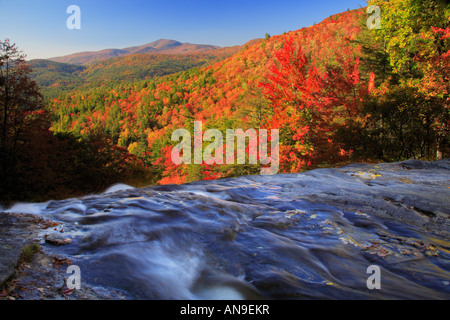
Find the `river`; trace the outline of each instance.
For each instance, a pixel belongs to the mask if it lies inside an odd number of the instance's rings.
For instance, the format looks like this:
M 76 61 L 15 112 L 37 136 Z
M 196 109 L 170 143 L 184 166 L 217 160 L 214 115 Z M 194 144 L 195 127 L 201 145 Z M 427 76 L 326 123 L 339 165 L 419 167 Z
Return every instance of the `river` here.
M 6 211 L 36 214 L 62 223 L 54 232 L 72 240 L 69 245 L 59 246 L 43 243 L 45 250 L 69 257 L 72 263 L 80 267 L 83 282 L 109 290 L 119 290 L 130 299 L 198 300 L 259 299 L 450 299 L 450 160 L 436 162 L 411 161 L 391 164 L 356 164 L 336 169 L 321 169 L 299 174 L 268 176 L 252 176 L 182 185 L 155 186 L 139 189 L 118 185 L 102 194 L 37 204 L 18 204 Z M 378 267 L 379 289 L 369 288 L 371 266 Z

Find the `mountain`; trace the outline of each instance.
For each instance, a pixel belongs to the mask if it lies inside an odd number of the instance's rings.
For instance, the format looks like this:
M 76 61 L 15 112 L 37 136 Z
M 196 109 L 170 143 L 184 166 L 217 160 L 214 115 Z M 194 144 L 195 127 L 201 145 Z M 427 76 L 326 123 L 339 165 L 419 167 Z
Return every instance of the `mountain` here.
M 92 87 L 112 84 L 117 83 L 128 83 L 143 80 L 148 80 L 188 70 L 197 67 L 201 67 L 219 61 L 220 57 L 206 53 L 188 54 L 181 55 L 165 54 L 143 54 L 141 53 L 99 61 L 87 66 L 69 64 L 57 62 L 49 60 L 31 60 L 29 63 L 33 70 L 32 77 L 40 86 L 43 94 L 48 98 L 53 98 L 59 95 L 63 92 L 67 92 L 85 87 Z
M 148 80 L 184 71 L 194 68 L 207 66 L 225 59 L 258 42 L 262 39 L 254 39 L 241 46 L 237 46 L 213 49 L 205 52 L 187 53 L 191 50 L 196 51 L 205 50 L 201 46 L 185 44 L 179 47 L 178 42 L 170 40 L 162 40 L 154 42 L 152 47 L 147 45 L 128 48 L 128 52 L 137 52 L 132 54 L 94 62 L 88 65 L 80 65 L 54 61 L 36 59 L 28 62 L 33 70 L 32 78 L 41 86 L 43 95 L 49 98 L 54 98 L 62 93 L 85 87 L 101 86 L 121 82 L 128 82 Z M 152 51 L 162 50 L 170 53 L 152 53 Z M 174 54 L 174 52 L 180 52 L 185 49 L 185 53 Z
M 102 132 L 115 144 L 126 149 L 153 168 L 159 184 L 172 184 L 259 174 L 263 164 L 237 164 L 230 159 L 225 166 L 218 149 L 213 163 L 190 164 L 187 159 L 183 165 L 176 165 L 172 159 L 173 148 L 172 135 L 177 129 L 186 129 L 192 137 L 195 133 L 196 122 L 201 122 L 203 130 L 216 129 L 223 133 L 230 129 L 270 129 L 279 132 L 279 137 L 274 136 L 271 143 L 278 144 L 279 157 L 273 157 L 279 162 L 273 166 L 281 173 L 295 173 L 313 168 L 335 166 L 354 161 L 396 161 L 411 158 L 433 159 L 449 154 L 450 146 L 448 123 L 448 83 L 450 48 L 450 27 L 444 28 L 448 20 L 437 10 L 428 9 L 427 14 L 436 15 L 436 23 L 430 27 L 426 37 L 419 31 L 410 36 L 408 49 L 421 54 L 417 67 L 423 75 L 414 72 L 415 59 L 407 62 L 397 61 L 404 71 L 394 71 L 391 59 L 411 58 L 411 52 L 397 52 L 404 42 L 388 50 L 383 37 L 367 26 L 367 12 L 363 8 L 334 15 L 313 26 L 266 38 L 243 49 L 228 58 L 207 66 L 140 83 L 120 83 L 113 87 L 93 87 L 88 90 L 80 89 L 50 101 L 49 108 L 56 116 L 53 125 L 55 132 L 72 134 L 88 138 L 90 132 Z M 426 41 L 428 45 L 417 48 L 410 44 Z M 215 150 L 204 143 L 204 149 L 209 155 Z M 252 157 L 258 153 L 249 148 L 245 151 Z M 393 26 L 389 34 L 396 35 L 397 29 Z M 406 7 L 401 14 L 410 13 Z M 434 41 L 441 36 L 442 43 Z M 428 16 L 420 18 L 426 21 Z
M 33 69 L 32 77 L 42 88 L 57 87 L 65 85 L 76 84 L 83 82 L 79 77 L 80 73 L 86 70 L 86 66 L 79 66 L 65 63 L 61 63 L 48 60 L 35 59 L 28 62 L 28 63 Z
M 160 53 L 161 54 L 189 54 L 204 53 L 220 49 L 218 46 L 184 43 L 173 40 L 162 39 L 143 45 L 120 49 L 105 49 L 100 51 L 90 52 L 82 52 L 60 57 L 54 57 L 47 60 L 63 63 L 67 63 L 77 65 L 89 65 L 99 61 L 136 54 Z
M 345 160 L 346 153 L 331 139 L 335 122 L 340 121 L 349 113 L 341 106 L 352 105 L 354 100 L 360 101 L 359 93 L 367 92 L 364 87 L 369 74 L 359 74 L 355 68 L 362 54 L 356 42 L 364 29 L 362 22 L 366 13 L 362 10 L 354 10 L 333 16 L 314 26 L 250 42 L 234 54 L 214 64 L 141 83 L 117 84 L 115 88 L 98 86 L 85 90 L 81 88 L 53 100 L 49 107 L 58 118 L 53 127 L 56 132 L 72 133 L 78 136 L 90 131 L 101 130 L 115 143 L 152 165 L 162 179 L 158 183 L 181 183 L 198 180 L 253 174 L 261 170 L 256 166 L 226 166 L 186 168 L 173 165 L 170 156 L 172 145 L 170 138 L 173 131 L 180 128 L 192 128 L 193 120 L 202 121 L 205 128 L 214 128 L 223 131 L 232 128 L 260 128 L 266 121 L 277 122 L 268 124 L 268 128 L 287 128 L 282 134 L 283 144 L 280 153 L 280 172 L 292 172 L 325 160 L 305 161 L 309 146 L 301 149 L 302 136 L 306 130 L 319 130 L 320 141 L 314 140 L 317 157 L 333 157 L 331 161 L 337 162 Z M 262 86 L 272 76 L 281 61 L 287 61 L 286 71 L 298 74 L 299 83 L 294 84 L 300 88 L 307 86 L 306 90 L 314 90 L 318 93 L 310 97 L 319 100 L 313 104 L 337 104 L 326 108 L 333 117 L 329 122 L 325 117 L 302 119 L 289 107 L 300 102 L 292 101 L 291 97 L 298 100 L 298 96 L 286 80 L 285 90 L 287 94 L 281 93 L 273 97 L 286 98 L 279 106 L 289 110 L 277 110 L 277 102 L 271 103 L 270 96 Z M 295 48 L 302 48 L 308 62 L 303 66 L 297 66 L 293 55 L 297 54 Z M 311 77 L 303 76 L 310 69 L 317 70 L 317 76 Z M 302 121 L 320 121 L 324 123 L 314 123 L 306 127 L 301 126 Z M 328 85 L 322 91 L 318 91 L 321 86 L 319 79 Z M 290 52 L 287 45 L 290 41 L 294 49 Z M 330 69 L 330 79 L 324 73 Z M 222 49 L 211 51 L 215 54 Z M 340 70 L 335 65 L 343 65 Z M 298 155 L 299 159 L 290 157 Z

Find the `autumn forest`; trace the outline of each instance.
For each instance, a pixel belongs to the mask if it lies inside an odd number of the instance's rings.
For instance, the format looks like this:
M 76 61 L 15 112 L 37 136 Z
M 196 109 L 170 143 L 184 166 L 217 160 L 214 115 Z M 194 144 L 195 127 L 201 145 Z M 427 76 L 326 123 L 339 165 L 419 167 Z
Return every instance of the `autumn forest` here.
M 117 182 L 139 187 L 154 184 L 181 184 L 201 180 L 212 180 L 259 174 L 262 164 L 210 164 L 175 165 L 170 157 L 175 144 L 170 138 L 175 129 L 185 128 L 193 134 L 195 121 L 203 121 L 203 130 L 218 129 L 225 134 L 227 129 L 280 129 L 280 173 L 295 173 L 322 167 L 335 167 L 356 162 L 394 162 L 409 159 L 434 160 L 450 157 L 450 99 L 449 95 L 450 55 L 450 5 L 447 1 L 431 0 L 370 0 L 369 5 L 379 6 L 382 12 L 380 28 L 369 28 L 367 7 L 336 14 L 310 27 L 253 40 L 242 46 L 230 48 L 219 48 L 186 54 L 142 53 L 92 62 L 84 65 L 45 60 L 26 61 L 13 40 L 0 39 L 0 200 L 5 203 L 16 201 L 41 201 L 74 197 L 101 191 Z

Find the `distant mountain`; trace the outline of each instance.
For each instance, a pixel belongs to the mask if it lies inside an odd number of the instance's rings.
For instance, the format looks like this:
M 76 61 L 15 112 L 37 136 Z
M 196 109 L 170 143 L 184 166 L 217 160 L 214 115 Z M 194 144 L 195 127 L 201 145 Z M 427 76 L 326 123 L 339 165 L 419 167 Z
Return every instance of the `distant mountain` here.
M 102 61 L 94 61 L 94 56 L 81 58 L 81 55 L 74 59 L 74 55 L 54 59 L 72 61 L 70 63 L 47 60 L 31 60 L 27 63 L 33 68 L 32 78 L 41 86 L 42 93 L 49 98 L 53 98 L 64 92 L 89 87 L 107 85 L 120 82 L 129 82 L 152 79 L 188 70 L 197 67 L 203 67 L 223 60 L 260 41 L 262 39 L 254 39 L 241 46 L 218 48 L 196 53 L 186 53 L 193 48 L 198 51 L 206 50 L 208 46 L 184 44 L 180 46 L 178 42 L 170 40 L 160 40 L 152 43 L 152 46 L 146 45 L 127 48 L 128 52 L 140 52 L 103 60 L 98 57 L 105 57 L 109 54 L 119 54 L 122 50 L 103 50 L 95 55 Z M 77 65 L 73 62 L 82 60 L 91 59 L 90 65 Z M 163 50 L 167 53 L 156 53 L 151 51 Z M 180 52 L 178 55 L 173 52 Z
M 56 57 L 48 59 L 49 60 L 62 63 L 66 63 L 76 65 L 89 65 L 104 60 L 136 54 L 147 54 L 151 53 L 168 54 L 193 54 L 210 52 L 221 48 L 217 46 L 183 43 L 173 40 L 161 39 L 144 45 L 131 47 L 122 49 L 108 49 L 92 52 L 82 52 L 60 57 Z
M 87 66 L 64 63 L 47 60 L 31 60 L 29 63 L 33 70 L 32 77 L 41 87 L 42 93 L 47 97 L 52 98 L 57 96 L 61 93 L 85 87 L 100 86 L 120 82 L 130 82 L 155 78 L 187 70 L 220 61 L 219 57 L 205 53 L 200 53 L 196 54 L 175 55 L 171 54 L 136 54 L 119 57 L 93 63 Z
M 32 78 L 37 81 L 40 86 L 44 88 L 49 87 L 61 86 L 83 82 L 79 77 L 80 74 L 85 71 L 87 67 L 63 63 L 56 62 L 48 60 L 31 60 L 27 63 L 33 68 Z

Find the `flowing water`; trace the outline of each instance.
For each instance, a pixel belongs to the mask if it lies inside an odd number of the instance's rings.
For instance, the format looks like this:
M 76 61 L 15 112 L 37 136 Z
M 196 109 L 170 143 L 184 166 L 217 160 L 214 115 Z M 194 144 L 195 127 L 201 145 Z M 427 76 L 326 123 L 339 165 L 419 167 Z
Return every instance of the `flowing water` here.
M 46 250 L 66 256 L 81 269 L 83 282 L 95 286 L 122 291 L 129 299 L 421 299 L 450 299 L 450 293 L 450 188 L 450 161 L 424 163 L 415 161 L 397 164 L 354 165 L 339 169 L 321 169 L 301 174 L 245 177 L 211 182 L 200 182 L 178 186 L 155 186 L 139 189 L 121 185 L 114 187 L 103 194 L 39 204 L 18 204 L 7 211 L 38 214 L 62 223 L 63 236 L 73 241 L 67 246 L 46 246 Z M 380 290 L 368 290 L 367 282 L 371 274 L 366 271 L 371 265 L 380 266 Z

